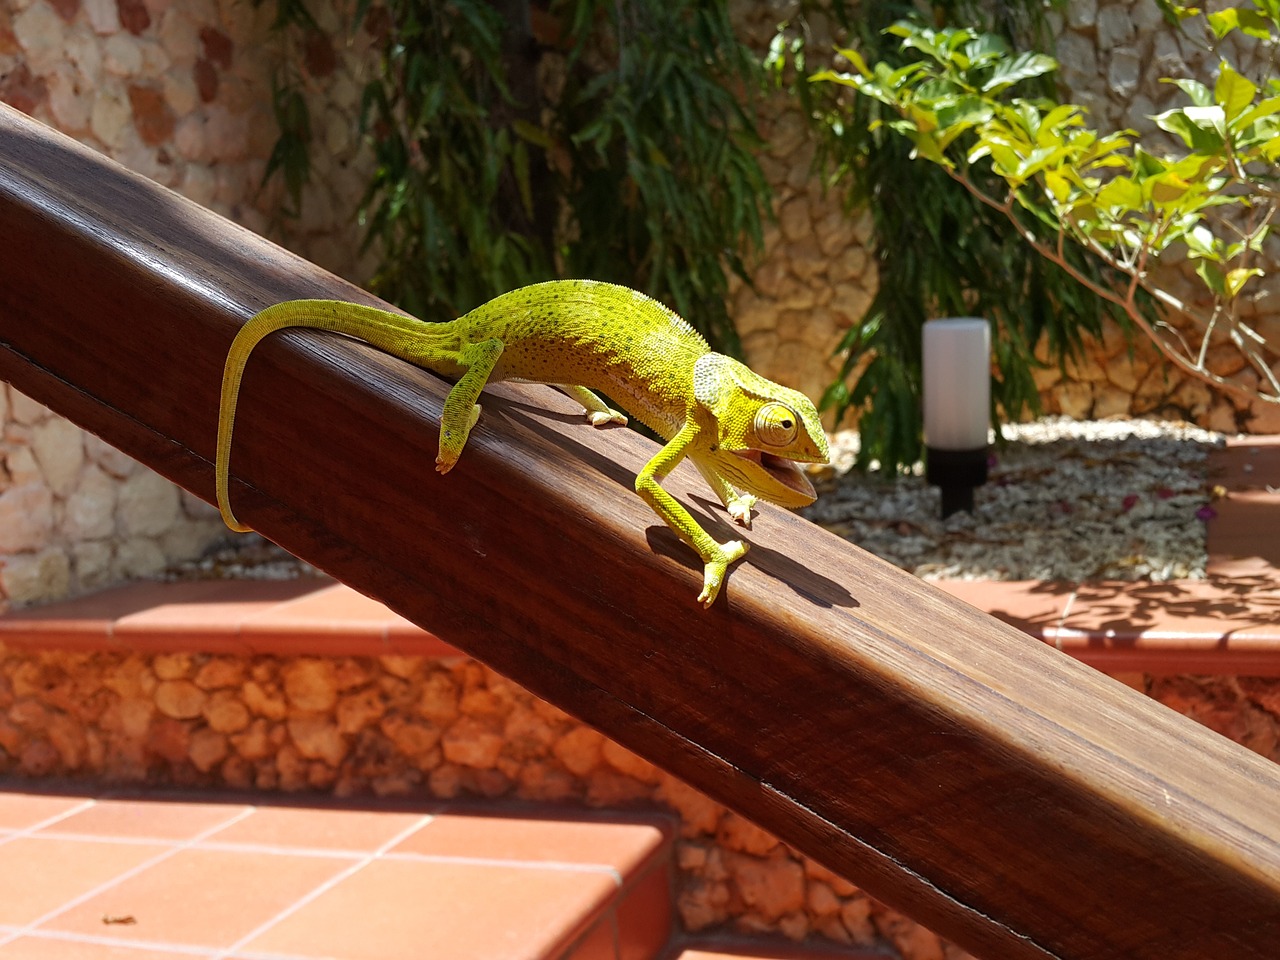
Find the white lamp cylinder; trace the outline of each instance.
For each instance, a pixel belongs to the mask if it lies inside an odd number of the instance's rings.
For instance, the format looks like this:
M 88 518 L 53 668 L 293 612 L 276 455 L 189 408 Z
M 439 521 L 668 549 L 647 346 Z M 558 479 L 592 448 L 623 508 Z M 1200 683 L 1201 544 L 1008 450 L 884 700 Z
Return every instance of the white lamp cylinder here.
M 990 417 L 990 329 L 987 321 L 979 318 L 945 318 L 925 322 L 923 336 L 923 371 L 924 439 L 927 447 L 942 450 L 969 450 L 986 447 Z
M 959 510 L 973 511 L 973 489 L 986 482 L 988 433 L 990 413 L 990 328 L 987 321 L 979 318 L 947 318 L 926 321 L 923 331 L 923 393 L 927 480 L 941 488 L 943 518 Z

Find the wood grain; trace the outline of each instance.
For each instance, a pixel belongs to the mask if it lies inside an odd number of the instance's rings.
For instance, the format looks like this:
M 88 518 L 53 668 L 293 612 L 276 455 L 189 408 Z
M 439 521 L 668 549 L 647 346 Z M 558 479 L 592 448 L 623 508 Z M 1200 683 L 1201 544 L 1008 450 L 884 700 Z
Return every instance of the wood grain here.
M 297 332 L 272 337 L 252 359 L 245 381 L 234 458 L 236 512 L 273 539 L 600 729 L 983 958 L 1275 958 L 1280 934 L 1280 770 L 1264 760 L 784 511 L 763 509 L 747 537 L 753 547 L 710 612 L 697 606 L 698 563 L 631 492 L 631 479 L 655 448 L 627 430 L 592 430 L 549 388 L 496 387 L 460 464 L 447 478 L 435 475 L 436 423 L 446 383 L 342 338 Z M 0 375 L 208 500 L 221 361 L 240 322 L 265 304 L 304 295 L 373 300 L 366 294 L 14 113 L 0 107 Z M 731 532 L 690 470 L 679 470 L 668 485 L 721 537 Z

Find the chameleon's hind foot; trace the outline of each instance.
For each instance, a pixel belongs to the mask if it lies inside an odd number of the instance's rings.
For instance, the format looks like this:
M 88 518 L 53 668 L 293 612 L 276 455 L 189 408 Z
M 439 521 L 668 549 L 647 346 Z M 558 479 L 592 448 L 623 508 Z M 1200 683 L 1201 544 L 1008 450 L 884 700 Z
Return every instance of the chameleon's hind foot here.
M 611 424 L 616 424 L 624 426 L 629 422 L 627 416 L 619 411 L 610 409 L 606 411 L 587 411 L 586 416 L 592 426 L 599 427 L 604 427 Z
M 627 416 L 621 412 L 611 408 L 597 395 L 592 391 L 582 386 L 567 384 L 556 384 L 558 389 L 577 400 L 583 406 L 586 417 L 591 424 L 596 427 L 603 427 L 611 424 L 626 425 L 628 421 Z

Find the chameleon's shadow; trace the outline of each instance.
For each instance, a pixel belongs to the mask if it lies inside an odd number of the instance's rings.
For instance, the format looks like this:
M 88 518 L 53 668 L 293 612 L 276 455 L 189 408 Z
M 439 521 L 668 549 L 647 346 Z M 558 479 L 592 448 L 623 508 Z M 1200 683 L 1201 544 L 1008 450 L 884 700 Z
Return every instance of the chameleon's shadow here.
M 633 495 L 635 475 L 612 459 L 562 433 L 539 429 L 540 424 L 550 420 L 574 424 L 585 423 L 581 413 L 560 412 L 503 397 L 501 401 L 501 412 L 533 430 L 594 470 L 607 477 Z M 790 587 L 796 593 L 823 607 L 857 608 L 861 604 L 842 586 L 798 562 L 782 552 L 753 543 L 742 562 L 750 564 Z M 645 529 L 646 538 L 653 551 L 680 563 L 701 574 L 701 566 L 695 555 L 665 524 L 659 523 Z M 744 530 L 728 522 L 719 501 L 695 496 L 690 498 L 696 506 L 697 519 L 707 532 L 721 542 L 743 538 Z M 731 590 L 733 570 L 731 566 L 726 582 L 725 590 Z M 627 430 L 623 426 L 607 429 Z

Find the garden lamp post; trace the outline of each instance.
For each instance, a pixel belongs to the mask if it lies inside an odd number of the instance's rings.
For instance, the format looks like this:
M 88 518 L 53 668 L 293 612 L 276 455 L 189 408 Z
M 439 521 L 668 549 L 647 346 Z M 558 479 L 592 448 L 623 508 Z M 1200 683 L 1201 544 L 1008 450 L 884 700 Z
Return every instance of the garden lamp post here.
M 923 330 L 923 394 L 927 481 L 941 488 L 941 514 L 944 519 L 959 510 L 973 512 L 974 489 L 987 481 L 990 390 L 990 330 L 987 321 L 977 318 L 946 318 L 925 322 Z

